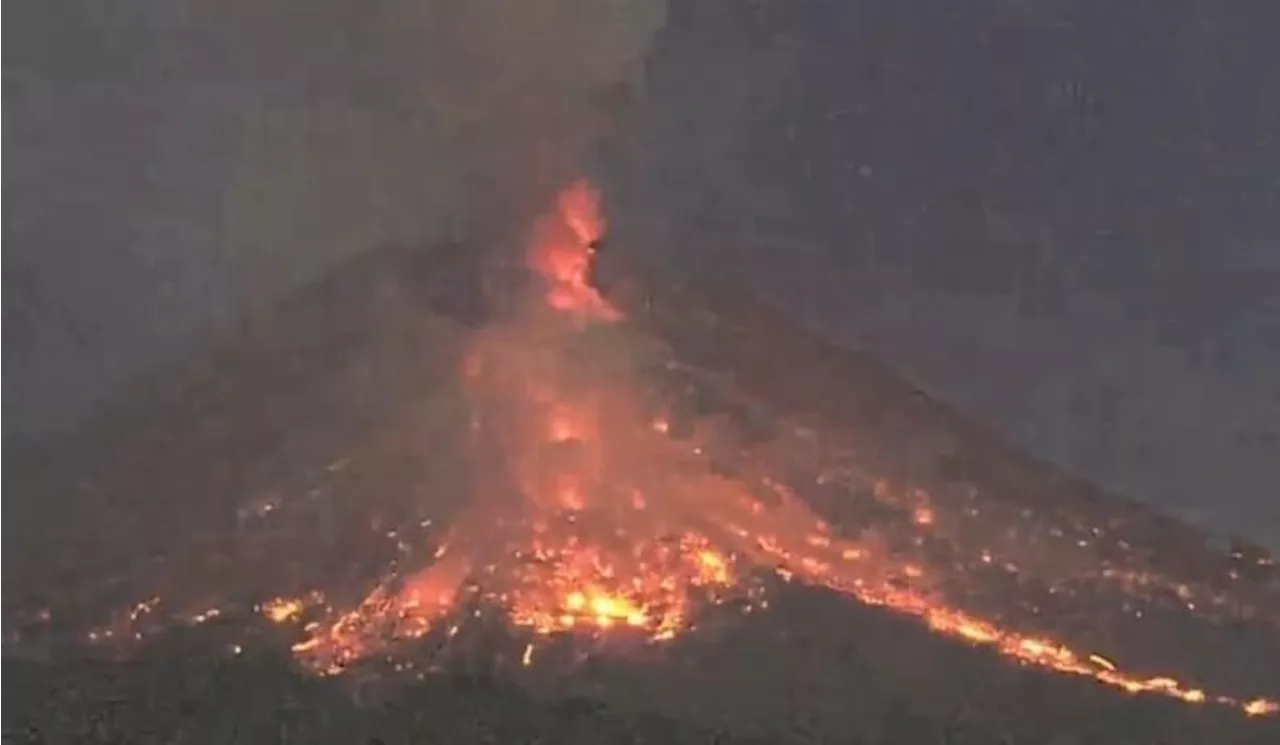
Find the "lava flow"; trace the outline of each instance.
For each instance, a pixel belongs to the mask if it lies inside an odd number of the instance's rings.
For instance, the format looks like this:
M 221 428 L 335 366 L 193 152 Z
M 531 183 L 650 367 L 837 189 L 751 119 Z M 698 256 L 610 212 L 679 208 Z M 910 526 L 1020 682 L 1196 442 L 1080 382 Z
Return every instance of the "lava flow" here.
M 510 622 L 543 637 L 561 633 L 627 634 L 665 641 L 690 628 L 698 605 L 732 598 L 761 603 L 760 577 L 769 573 L 838 591 L 861 601 L 915 617 L 935 632 L 990 649 L 1021 664 L 1088 678 L 1131 693 L 1148 692 L 1192 703 L 1218 702 L 1258 716 L 1277 712 L 1276 700 L 1222 695 L 1167 676 L 1130 673 L 1108 657 L 1038 634 L 1021 631 L 948 601 L 942 567 L 904 557 L 871 531 L 851 540 L 819 518 L 805 501 L 778 482 L 762 476 L 753 483 L 720 474 L 709 455 L 717 443 L 713 424 L 699 421 L 688 436 L 675 437 L 662 398 L 650 391 L 645 375 L 672 365 L 659 344 L 628 327 L 625 317 L 587 282 L 592 254 L 604 228 L 597 198 L 590 185 L 580 181 L 562 192 L 555 211 L 535 225 L 527 262 L 543 279 L 536 297 L 514 319 L 477 333 L 461 373 L 473 410 L 471 451 L 475 497 L 427 568 L 403 581 L 381 586 L 353 610 L 307 625 L 309 637 L 294 648 L 300 658 L 320 671 L 334 672 L 403 640 L 419 638 L 444 622 L 468 595 L 503 609 Z M 264 609 L 276 621 L 291 616 L 301 606 L 285 601 Z M 932 508 L 923 502 L 913 509 L 915 524 L 927 528 L 934 520 Z
M 656 640 L 669 639 L 687 627 L 698 600 L 715 601 L 734 595 L 749 599 L 757 592 L 738 572 L 738 558 L 725 548 L 734 542 L 710 513 L 718 501 L 725 516 L 746 509 L 735 490 L 710 478 L 694 453 L 683 452 L 666 437 L 657 400 L 644 401 L 636 362 L 643 350 L 619 323 L 623 316 L 591 287 L 587 279 L 594 244 L 603 231 L 596 193 L 585 183 L 577 183 L 560 194 L 557 210 L 536 224 L 527 263 L 543 279 L 538 294 L 514 320 L 479 332 L 463 362 L 463 385 L 473 406 L 472 441 L 474 500 L 429 568 L 403 582 L 399 590 L 377 589 L 360 606 L 328 624 L 313 624 L 311 637 L 295 650 L 317 669 L 333 671 L 362 658 L 390 640 L 420 637 L 454 609 L 464 593 L 506 609 L 512 622 L 542 635 L 571 631 L 622 631 Z

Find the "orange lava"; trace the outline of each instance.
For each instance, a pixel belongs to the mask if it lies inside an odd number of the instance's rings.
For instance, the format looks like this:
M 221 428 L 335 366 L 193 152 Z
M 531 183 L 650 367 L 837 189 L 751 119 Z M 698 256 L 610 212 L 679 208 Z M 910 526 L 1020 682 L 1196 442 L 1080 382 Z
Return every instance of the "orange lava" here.
M 597 194 L 587 182 L 565 188 L 553 211 L 535 224 L 526 258 L 544 281 L 532 303 L 512 321 L 478 332 L 462 370 L 463 385 L 473 406 L 472 449 L 476 494 L 430 565 L 413 576 L 378 586 L 360 605 L 345 611 L 324 610 L 306 625 L 307 637 L 294 648 L 299 658 L 321 672 L 337 672 L 402 640 L 416 639 L 446 623 L 466 595 L 478 597 L 539 638 L 559 633 L 628 634 L 654 640 L 668 640 L 689 629 L 700 605 L 731 599 L 758 602 L 761 590 L 750 578 L 761 570 L 842 593 L 861 601 L 915 617 L 934 632 L 994 651 L 1021 664 L 1088 678 L 1129 693 L 1152 693 L 1191 703 L 1222 703 L 1252 715 L 1276 714 L 1278 702 L 1263 698 L 1245 700 L 1211 692 L 1172 677 L 1127 671 L 1106 656 L 1002 625 L 949 603 L 941 588 L 944 570 L 891 553 L 871 531 L 854 541 L 831 529 L 801 498 L 766 478 L 754 485 L 716 473 L 707 454 L 716 441 L 713 425 L 700 421 L 689 438 L 673 438 L 667 412 L 642 379 L 647 365 L 664 364 L 661 349 L 641 337 L 587 281 L 594 245 L 605 229 Z M 323 603 L 323 599 L 278 600 L 260 609 L 272 621 L 292 622 Z M 933 529 L 938 518 L 926 495 L 917 494 L 910 515 L 918 530 Z
M 484 330 L 476 336 L 462 367 L 463 384 L 474 407 L 473 443 L 476 495 L 434 563 L 393 591 L 390 583 L 379 587 L 356 608 L 308 626 L 308 638 L 294 647 L 300 658 L 321 671 L 335 672 L 397 640 L 420 638 L 449 614 L 465 592 L 486 603 L 507 609 L 509 621 L 543 636 L 561 632 L 626 633 L 653 640 L 670 639 L 689 626 L 697 602 L 716 602 L 730 595 L 750 597 L 754 590 L 735 573 L 735 557 L 719 548 L 724 543 L 682 510 L 696 510 L 695 479 L 677 490 L 665 483 L 672 474 L 650 468 L 681 457 L 644 412 L 637 379 L 607 350 L 590 349 L 589 331 L 608 332 L 623 317 L 587 281 L 593 244 L 604 230 L 596 193 L 583 181 L 566 189 L 558 198 L 558 210 L 536 223 L 526 260 L 544 281 L 536 300 L 512 322 Z M 294 606 L 281 600 L 266 611 L 274 619 Z M 618 338 L 600 339 L 605 346 L 625 344 Z M 688 508 L 675 507 L 682 494 L 688 495 Z
M 578 181 L 563 190 L 558 199 L 557 210 L 537 221 L 531 246 L 527 254 L 528 266 L 543 276 L 547 283 L 545 298 L 547 306 L 555 310 L 605 321 L 618 321 L 622 316 L 589 283 L 588 276 L 596 243 L 605 233 L 605 222 L 601 211 L 599 195 L 587 181 Z
M 544 304 L 551 314 L 532 309 L 509 325 L 479 335 L 464 374 L 478 413 L 477 457 L 496 478 L 478 497 L 470 525 L 505 525 L 486 534 L 456 535 L 451 545 L 468 546 L 465 558 L 448 555 L 412 580 L 397 598 L 379 590 L 359 608 L 297 649 L 327 669 L 363 655 L 381 638 L 357 633 L 392 608 L 402 637 L 420 634 L 445 613 L 466 577 L 479 577 L 487 598 L 508 609 L 510 620 L 544 634 L 588 630 L 595 634 L 625 629 L 666 640 L 687 629 L 696 601 L 751 595 L 739 567 L 761 567 L 921 619 L 933 631 L 991 649 L 1020 663 L 1096 680 L 1124 691 L 1156 693 L 1191 703 L 1215 702 L 1235 706 L 1252 715 L 1275 713 L 1277 702 L 1266 699 L 1245 701 L 1211 693 L 1172 678 L 1128 673 L 1104 656 L 1069 648 L 1056 640 L 1023 634 L 950 606 L 930 590 L 930 578 L 922 567 L 890 556 L 871 541 L 856 542 L 838 537 L 797 497 L 775 483 L 767 500 L 710 471 L 697 437 L 682 445 L 669 437 L 667 419 L 653 414 L 638 373 L 607 359 L 630 341 L 615 325 L 623 318 L 586 281 L 595 242 L 604 231 L 598 197 L 587 182 L 576 183 L 560 194 L 557 211 L 537 223 L 528 264 L 545 278 Z M 925 528 L 934 522 L 934 510 L 923 503 L 914 509 L 913 521 Z M 585 336 L 583 322 L 593 324 L 594 340 Z

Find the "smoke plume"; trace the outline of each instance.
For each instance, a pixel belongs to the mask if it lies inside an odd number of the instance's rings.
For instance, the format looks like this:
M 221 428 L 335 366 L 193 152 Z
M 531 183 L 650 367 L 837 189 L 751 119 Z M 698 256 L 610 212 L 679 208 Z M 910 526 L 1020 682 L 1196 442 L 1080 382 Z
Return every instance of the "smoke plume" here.
M 43 436 L 79 422 L 130 378 L 191 353 L 216 329 L 270 305 L 357 253 L 388 245 L 424 245 L 447 239 L 484 241 L 509 233 L 571 176 L 598 133 L 600 92 L 635 83 L 650 35 L 663 21 L 663 4 L 655 0 L 556 0 L 534 3 L 493 0 L 293 0 L 266 4 L 244 0 L 103 4 L 83 1 L 53 4 L 27 0 L 8 5 L 12 27 L 21 29 L 6 59 L 6 167 L 5 346 L 6 438 Z

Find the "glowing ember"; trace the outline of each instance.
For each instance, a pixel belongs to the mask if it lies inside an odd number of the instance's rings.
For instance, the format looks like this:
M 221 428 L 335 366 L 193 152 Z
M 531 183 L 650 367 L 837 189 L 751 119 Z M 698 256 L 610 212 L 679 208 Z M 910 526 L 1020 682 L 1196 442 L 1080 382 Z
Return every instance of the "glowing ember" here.
M 726 559 L 704 547 L 707 541 L 690 533 L 669 545 L 655 541 L 637 544 L 631 552 L 607 552 L 599 545 L 583 545 L 572 538 L 553 550 L 540 547 L 534 552 L 547 564 L 524 577 L 521 588 L 511 596 L 511 618 L 518 624 L 530 627 L 542 634 L 592 627 L 600 631 L 623 625 L 658 640 L 671 638 L 688 625 L 691 612 L 689 595 L 700 588 L 708 598 L 731 584 Z
M 279 598 L 263 603 L 259 610 L 262 614 L 275 623 L 282 623 L 294 620 L 305 610 L 307 606 L 302 599 L 292 598 Z

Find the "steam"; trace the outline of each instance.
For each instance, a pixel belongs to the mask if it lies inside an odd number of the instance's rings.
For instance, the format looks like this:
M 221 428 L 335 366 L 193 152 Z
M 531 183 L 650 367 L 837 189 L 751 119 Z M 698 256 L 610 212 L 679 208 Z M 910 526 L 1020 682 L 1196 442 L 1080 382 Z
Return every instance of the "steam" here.
M 664 21 L 661 0 L 380 0 L 294 0 L 266 5 L 248 0 L 143 3 L 109 7 L 83 0 L 58 5 L 20 0 L 8 7 L 13 22 L 27 29 L 8 67 L 6 142 L 11 157 L 6 173 L 5 347 L 6 438 L 42 436 L 72 427 L 138 375 L 193 352 L 220 326 L 266 307 L 360 253 L 388 245 L 425 245 L 448 239 L 487 241 L 512 233 L 574 175 L 600 131 L 598 96 L 614 86 L 636 86 L 650 36 Z

